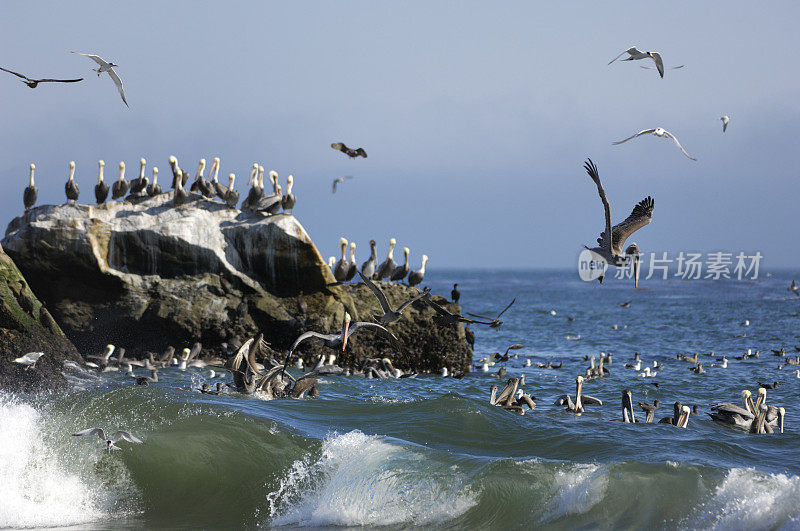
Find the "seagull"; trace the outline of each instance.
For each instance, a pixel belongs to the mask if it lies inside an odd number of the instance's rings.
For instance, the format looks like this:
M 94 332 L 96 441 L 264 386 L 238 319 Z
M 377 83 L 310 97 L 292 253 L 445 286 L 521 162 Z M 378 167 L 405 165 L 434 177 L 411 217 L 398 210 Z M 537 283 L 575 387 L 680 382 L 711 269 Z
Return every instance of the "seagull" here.
M 72 53 L 89 57 L 98 64 L 100 68 L 92 69 L 97 73 L 98 77 L 105 72 L 109 75 L 114 82 L 124 103 L 129 107 L 125 97 L 122 81 L 112 67 L 117 67 L 117 64 L 107 62 L 98 56 L 91 54 L 76 52 L 73 51 Z
M 16 76 L 22 79 L 22 82 L 31 88 L 36 88 L 39 83 L 49 82 L 70 83 L 79 82 L 83 80 L 83 78 L 71 79 L 66 80 L 64 79 L 52 79 L 48 78 L 40 79 L 33 79 L 26 76 L 22 74 L 0 67 L 0 70 L 7 72 Z
M 349 148 L 343 143 L 339 142 L 331 143 L 331 148 L 343 152 L 351 158 L 355 158 L 360 156 L 367 159 L 367 155 L 363 148 L 360 147 L 356 149 Z
M 16 363 L 26 366 L 26 370 L 34 368 L 36 363 L 41 356 L 44 355 L 44 352 L 31 352 L 13 360 Z
M 73 434 L 73 436 L 88 436 L 97 435 L 99 439 L 105 443 L 110 454 L 112 449 L 115 450 L 121 449 L 113 444 L 120 440 L 124 440 L 131 443 L 140 444 L 145 444 L 142 440 L 127 431 L 119 430 L 114 433 L 111 437 L 107 439 L 102 428 L 95 428 L 86 429 Z
M 658 127 L 658 128 L 645 129 L 623 140 L 611 143 L 614 145 L 619 145 L 639 136 L 649 134 L 659 137 L 672 139 L 681 150 L 685 156 L 691 160 L 696 161 L 697 159 L 690 156 L 684 149 L 676 137 L 671 133 L 662 128 Z
M 589 158 L 584 167 L 597 186 L 599 195 L 604 206 L 605 216 L 605 229 L 597 240 L 599 246 L 589 250 L 598 254 L 615 266 L 619 267 L 625 264 L 629 255 L 633 255 L 633 265 L 634 269 L 635 285 L 638 285 L 639 258 L 640 252 L 637 244 L 633 243 L 622 253 L 623 246 L 630 235 L 651 222 L 654 208 L 654 200 L 649 196 L 637 204 L 630 215 L 622 222 L 612 227 L 610 206 L 600 180 L 596 165 Z M 598 280 L 602 283 L 602 275 Z
M 719 118 L 722 121 L 723 125 L 723 133 L 725 132 L 730 121 L 730 117 L 726 115 L 723 116 Z
M 609 65 L 627 53 L 630 56 L 622 61 L 640 60 L 650 58 L 654 60 L 657 69 L 661 78 L 664 78 L 664 68 L 662 58 L 658 52 L 643 52 L 638 50 L 636 46 L 632 46 L 618 55 L 608 63 Z
M 796 283 L 793 279 L 790 285 L 787 289 L 790 293 L 794 293 L 795 295 L 800 296 L 800 289 Z
M 679 66 L 669 67 L 669 69 L 678 69 L 683 68 L 686 66 L 684 65 L 677 65 Z M 654 67 L 650 66 L 640 65 L 640 68 L 647 69 L 654 69 Z
M 332 189 L 332 193 L 336 193 L 337 188 L 337 184 L 343 183 L 346 179 L 352 179 L 352 176 L 343 176 L 345 177 L 341 177 L 334 179 Z

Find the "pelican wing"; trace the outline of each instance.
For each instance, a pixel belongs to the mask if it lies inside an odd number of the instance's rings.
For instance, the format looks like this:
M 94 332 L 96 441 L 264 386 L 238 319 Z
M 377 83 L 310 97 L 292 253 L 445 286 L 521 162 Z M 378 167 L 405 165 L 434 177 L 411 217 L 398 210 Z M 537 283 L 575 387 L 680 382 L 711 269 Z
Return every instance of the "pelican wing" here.
M 312 331 L 307 331 L 299 336 L 294 342 L 290 348 L 289 355 L 296 349 L 299 344 L 308 339 L 313 338 L 319 340 L 326 341 L 330 341 L 336 339 L 340 334 L 323 334 Z
M 664 76 L 664 67 L 662 59 L 659 52 L 651 52 L 651 55 L 655 63 L 661 78 L 665 77 Z
M 718 403 L 713 405 L 709 408 L 713 411 L 717 411 L 721 413 L 732 414 L 737 414 L 747 419 L 751 419 L 755 418 L 753 414 L 748 410 L 742 407 L 732 403 Z
M 372 329 L 389 338 L 398 350 L 402 349 L 402 345 L 396 336 L 379 324 L 366 322 L 358 322 L 350 324 L 348 331 L 348 338 L 353 335 L 357 331 L 363 329 Z
M 657 67 L 655 67 L 644 65 L 640 65 L 640 68 L 647 69 L 653 69 Z M 669 69 L 678 69 L 683 68 L 686 66 L 684 65 L 677 65 L 679 66 L 669 67 Z
M 159 360 L 160 362 L 165 363 L 169 363 L 174 355 L 174 347 L 169 347 L 167 348 L 162 356 Z
M 83 78 L 71 79 L 54 79 L 46 78 L 44 79 L 34 80 L 40 83 L 47 82 L 55 82 L 68 83 L 79 82 L 83 80 Z
M 239 371 L 242 363 L 244 360 L 250 349 L 250 347 L 254 340 L 254 338 L 251 338 L 246 341 L 242 345 L 236 353 L 231 361 L 230 365 L 230 369 L 235 371 Z
M 499 313 L 496 319 L 498 319 L 515 303 L 516 297 L 505 307 L 505 309 Z
M 98 56 L 97 55 L 78 52 L 72 52 L 70 53 L 86 56 L 96 62 L 99 66 L 103 67 L 108 65 L 108 63 Z
M 645 226 L 651 222 L 654 208 L 654 200 L 648 196 L 637 204 L 630 215 L 623 221 L 612 228 L 612 249 L 615 254 L 622 254 L 622 249 L 628 237 L 637 230 Z M 606 238 L 606 234 L 604 231 L 596 241 L 602 245 Z
M 685 156 L 691 160 L 696 161 L 697 159 L 692 157 L 687 153 L 678 140 L 673 134 L 668 131 L 665 131 L 665 135 L 673 140 L 676 144 L 681 150 Z
M 331 148 L 342 152 L 346 152 L 350 150 L 349 149 L 344 143 L 338 142 L 336 142 L 331 144 Z
M 425 290 L 421 292 L 416 296 L 406 301 L 399 306 L 397 310 L 398 313 L 402 313 L 405 308 L 411 304 L 424 297 L 430 292 L 430 288 L 426 288 Z
M 359 270 L 358 272 L 359 276 L 360 276 L 365 284 L 372 292 L 375 296 L 379 303 L 384 314 L 389 313 L 393 311 L 385 295 L 380 288 L 376 285 L 369 279 L 363 276 Z
M 0 70 L 4 71 L 8 73 L 12 74 L 25 80 L 32 81 L 31 79 L 26 76 L 10 70 L 0 67 Z
M 584 167 L 587 172 L 598 188 L 598 193 L 604 206 L 605 222 L 606 229 L 601 235 L 601 239 L 597 240 L 601 247 L 610 250 L 612 249 L 612 241 L 603 236 L 612 233 L 610 206 L 600 180 L 596 165 L 589 158 Z
M 74 436 L 88 436 L 97 435 L 99 439 L 105 441 L 106 439 L 102 428 L 90 428 L 71 434 Z
M 299 398 L 312 387 L 318 382 L 317 378 L 309 377 L 305 377 L 297 380 L 294 385 L 290 393 L 292 398 Z
M 127 103 L 123 87 L 122 81 L 115 71 L 116 70 L 110 69 L 106 71 L 114 82 L 122 99 L 125 104 L 129 107 L 128 103 Z
M 615 142 L 612 142 L 612 145 L 619 145 L 639 136 L 647 134 L 651 134 L 655 132 L 655 128 L 653 128 L 649 129 L 643 130 L 623 140 Z
M 111 438 L 111 442 L 114 443 L 121 439 L 131 443 L 138 444 L 144 444 L 144 441 L 143 441 L 134 435 L 128 432 L 121 430 L 117 430 Z
M 637 46 L 633 46 L 626 50 L 621 53 L 613 59 L 607 64 L 611 64 L 621 57 L 627 53 L 628 54 L 632 56 L 636 54 L 640 54 L 641 52 L 635 47 Z

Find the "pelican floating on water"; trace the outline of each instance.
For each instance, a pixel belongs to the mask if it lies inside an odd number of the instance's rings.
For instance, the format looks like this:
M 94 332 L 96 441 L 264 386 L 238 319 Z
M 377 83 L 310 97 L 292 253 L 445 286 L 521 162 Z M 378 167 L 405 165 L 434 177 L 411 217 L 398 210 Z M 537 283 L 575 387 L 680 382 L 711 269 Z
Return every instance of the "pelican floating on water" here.
M 35 205 L 38 195 L 38 189 L 35 184 L 34 179 L 35 165 L 30 163 L 29 185 L 25 189 L 23 195 L 23 200 L 24 206 L 26 211 Z
M 584 412 L 584 405 L 592 404 L 597 405 L 602 405 L 602 401 L 591 396 L 582 394 L 582 390 L 584 379 L 581 375 L 576 376 L 576 395 L 574 403 L 570 395 L 561 395 L 554 403 L 555 406 L 560 406 L 567 405 L 566 410 L 575 413 L 580 413 Z
M 643 130 L 627 138 L 620 141 L 612 142 L 612 145 L 619 145 L 624 143 L 639 136 L 651 134 L 654 136 L 661 138 L 667 138 L 673 140 L 674 142 L 680 149 L 685 156 L 691 160 L 696 161 L 697 159 L 688 154 L 674 135 L 668 131 L 660 127 Z

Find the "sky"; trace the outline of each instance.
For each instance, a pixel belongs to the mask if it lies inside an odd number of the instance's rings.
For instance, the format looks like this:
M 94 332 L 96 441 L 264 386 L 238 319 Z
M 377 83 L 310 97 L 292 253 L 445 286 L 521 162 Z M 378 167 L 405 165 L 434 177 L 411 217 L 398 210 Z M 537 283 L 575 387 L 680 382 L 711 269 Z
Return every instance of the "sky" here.
M 11 75 L 0 76 L 0 224 L 20 215 L 30 162 L 36 163 L 39 204 L 63 203 L 69 161 L 75 160 L 82 202 L 92 202 L 98 159 L 106 160 L 106 180 L 115 179 L 118 161 L 126 161 L 129 178 L 136 176 L 140 156 L 160 167 L 163 186 L 171 153 L 193 174 L 200 158 L 221 157 L 221 177 L 233 171 L 243 197 L 253 161 L 295 178 L 296 215 L 325 257 L 337 253 L 340 236 L 357 243 L 357 262 L 367 259 L 369 238 L 377 239 L 382 256 L 391 237 L 411 249 L 412 269 L 426 253 L 430 268 L 573 268 L 583 244 L 592 245 L 604 226 L 602 203 L 581 165 L 588 156 L 597 164 L 616 224 L 627 216 L 636 203 L 650 194 L 655 200 L 653 222 L 632 237 L 644 252 L 762 252 L 762 267 L 800 269 L 798 179 L 796 125 L 800 116 L 800 76 L 793 53 L 800 48 L 800 4 L 791 2 L 753 3 L 730 1 L 641 3 L 637 2 L 335 2 L 4 2 L 0 19 L 0 65 L 33 77 L 85 77 L 83 83 L 28 88 Z M 656 71 L 638 68 L 653 61 L 606 63 L 631 45 L 661 53 L 666 66 L 686 65 L 660 79 Z M 94 62 L 69 51 L 92 52 L 118 64 L 130 107 L 123 105 L 110 78 L 93 74 Z M 611 144 L 643 129 L 660 126 L 674 133 L 697 162 L 689 161 L 671 141 L 647 135 L 615 147 Z M 370 157 L 352 160 L 328 147 L 334 140 L 365 149 Z M 333 178 L 353 175 L 332 195 Z M 727 132 L 722 134 L 721 115 L 732 117 Z

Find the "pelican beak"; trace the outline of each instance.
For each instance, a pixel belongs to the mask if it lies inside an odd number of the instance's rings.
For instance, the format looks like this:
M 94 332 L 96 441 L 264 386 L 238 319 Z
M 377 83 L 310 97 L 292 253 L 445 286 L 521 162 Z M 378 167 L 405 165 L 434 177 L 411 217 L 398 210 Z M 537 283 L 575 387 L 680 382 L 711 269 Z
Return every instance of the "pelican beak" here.
M 634 276 L 635 288 L 638 288 L 639 277 L 640 273 L 640 257 L 637 253 L 633 258 L 633 268 Z
M 350 321 L 350 319 L 346 317 L 343 332 L 344 330 L 344 337 L 342 345 L 342 352 L 344 352 L 345 351 L 348 340 L 348 333 Z

